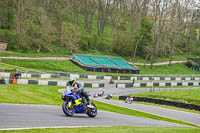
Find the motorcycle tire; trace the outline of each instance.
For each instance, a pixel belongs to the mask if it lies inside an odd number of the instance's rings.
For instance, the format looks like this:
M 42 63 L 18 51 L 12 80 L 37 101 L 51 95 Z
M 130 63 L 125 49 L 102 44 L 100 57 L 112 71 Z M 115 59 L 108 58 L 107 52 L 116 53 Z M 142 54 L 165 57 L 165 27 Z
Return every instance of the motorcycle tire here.
M 87 115 L 90 117 L 95 117 L 97 114 L 97 109 L 95 104 L 93 103 L 90 104 L 94 107 L 93 108 L 87 107 Z
M 68 116 L 73 116 L 74 112 L 73 104 L 71 99 L 69 100 L 64 101 L 62 105 L 62 109 L 65 115 Z M 71 101 L 71 107 L 68 106 L 68 105 Z

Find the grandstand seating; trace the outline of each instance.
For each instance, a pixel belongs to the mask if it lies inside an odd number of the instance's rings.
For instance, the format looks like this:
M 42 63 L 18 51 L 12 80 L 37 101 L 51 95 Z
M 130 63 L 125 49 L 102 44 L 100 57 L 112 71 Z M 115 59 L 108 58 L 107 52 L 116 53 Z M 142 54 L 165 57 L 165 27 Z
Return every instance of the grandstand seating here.
M 118 66 L 110 61 L 109 58 L 97 57 L 91 57 L 89 58 L 93 60 L 93 61 L 97 63 L 101 66 L 112 68 L 120 68 Z
M 116 58 L 111 58 L 110 60 L 114 63 L 121 67 L 122 68 L 132 69 L 133 67 L 128 64 L 120 59 Z
M 133 67 L 132 66 L 128 64 L 124 61 L 118 58 L 111 58 L 99 57 L 89 56 L 75 55 L 74 57 L 79 60 L 82 64 L 84 64 L 88 66 L 100 67 L 104 66 L 102 67 L 115 68 L 120 68 L 129 69 L 133 69 Z
M 84 69 L 88 71 L 104 72 L 121 73 L 139 73 L 139 69 L 131 65 L 130 65 L 123 60 L 118 58 L 109 58 L 103 57 L 89 56 L 77 55 L 73 55 L 71 61 L 78 65 Z
M 100 65 L 96 63 L 89 58 L 90 57 L 84 56 L 76 56 L 77 59 L 84 64 L 90 66 L 98 67 Z

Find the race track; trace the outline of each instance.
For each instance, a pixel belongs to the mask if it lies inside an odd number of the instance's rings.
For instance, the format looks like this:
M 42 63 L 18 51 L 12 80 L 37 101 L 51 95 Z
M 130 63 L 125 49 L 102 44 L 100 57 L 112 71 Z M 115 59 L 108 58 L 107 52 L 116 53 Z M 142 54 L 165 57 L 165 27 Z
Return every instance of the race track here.
M 66 117 L 62 111 L 61 107 L 59 106 L 37 105 L 33 105 L 13 104 L 0 104 L 0 130 L 9 129 L 18 129 L 23 128 L 27 129 L 32 128 L 64 127 L 95 126 L 149 126 L 153 126 L 182 127 L 186 125 L 183 125 L 172 123 L 161 121 L 132 116 L 124 115 L 102 111 L 98 111 L 98 113 L 97 117 L 93 118 L 88 117 L 86 114 L 77 114 L 76 113 L 74 117 Z

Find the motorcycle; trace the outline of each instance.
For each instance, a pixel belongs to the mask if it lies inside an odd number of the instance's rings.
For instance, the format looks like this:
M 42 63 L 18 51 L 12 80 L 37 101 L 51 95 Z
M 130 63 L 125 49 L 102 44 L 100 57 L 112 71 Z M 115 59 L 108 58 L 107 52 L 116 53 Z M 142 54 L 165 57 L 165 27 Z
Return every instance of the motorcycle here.
M 93 97 L 93 98 L 102 97 L 103 97 L 104 93 L 104 91 L 103 91 L 99 93 L 95 93 Z
M 133 97 L 128 97 L 125 99 L 125 103 L 131 104 L 133 101 Z
M 95 104 L 91 102 L 91 104 L 88 104 L 86 101 L 85 97 L 82 97 L 80 94 L 80 92 L 74 92 L 68 93 L 70 92 L 64 92 L 62 96 L 62 98 L 64 101 L 62 105 L 62 109 L 65 115 L 68 116 L 73 116 L 75 112 L 76 113 L 85 113 L 90 117 L 95 117 L 97 114 L 97 108 Z

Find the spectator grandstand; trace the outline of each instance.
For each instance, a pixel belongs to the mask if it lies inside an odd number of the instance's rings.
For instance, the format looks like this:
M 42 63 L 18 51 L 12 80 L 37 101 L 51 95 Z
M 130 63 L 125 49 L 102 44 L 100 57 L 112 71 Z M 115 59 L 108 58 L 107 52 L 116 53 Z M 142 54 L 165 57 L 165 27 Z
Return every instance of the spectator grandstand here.
M 123 60 L 119 58 L 108 58 L 104 57 L 88 56 L 74 54 L 72 57 L 71 61 L 80 67 L 88 71 L 101 72 L 119 73 L 130 73 L 139 74 L 139 69 L 136 67 L 129 64 Z

